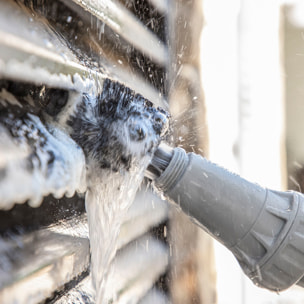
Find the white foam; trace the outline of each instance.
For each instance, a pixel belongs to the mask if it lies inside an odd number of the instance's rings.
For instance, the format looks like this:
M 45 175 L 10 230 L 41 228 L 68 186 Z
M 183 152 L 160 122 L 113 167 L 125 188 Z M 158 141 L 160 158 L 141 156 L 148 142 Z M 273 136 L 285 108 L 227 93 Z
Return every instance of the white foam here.
M 111 264 L 115 255 L 117 247 L 117 240 L 121 224 L 124 220 L 127 211 L 132 203 L 137 190 L 143 178 L 145 169 L 150 159 L 144 157 L 128 172 L 113 172 L 109 170 L 99 170 L 91 176 L 89 187 L 86 196 L 86 208 L 88 215 L 89 224 L 92 266 L 91 267 L 93 280 L 96 290 L 96 303 L 101 304 L 103 303 L 105 288 L 109 272 L 111 268 Z
M 40 205 L 44 196 L 51 194 L 59 198 L 65 194 L 71 197 L 76 191 L 83 192 L 86 190 L 85 169 L 85 159 L 82 151 L 68 135 L 49 124 L 48 129 L 42 124 L 39 118 L 33 115 L 29 115 L 31 120 L 37 129 L 46 139 L 46 144 L 39 149 L 36 149 L 37 157 L 33 159 L 33 169 L 29 169 L 28 158 L 32 150 L 26 139 L 15 139 L 11 137 L 5 129 L 1 126 L 1 138 L 0 142 L 1 152 L 1 158 L 0 167 L 3 171 L 4 176 L 1 181 L 0 186 L 0 209 L 9 209 L 16 203 L 23 203 L 28 199 L 31 206 L 36 207 Z M 48 164 L 50 152 L 55 156 L 51 166 Z

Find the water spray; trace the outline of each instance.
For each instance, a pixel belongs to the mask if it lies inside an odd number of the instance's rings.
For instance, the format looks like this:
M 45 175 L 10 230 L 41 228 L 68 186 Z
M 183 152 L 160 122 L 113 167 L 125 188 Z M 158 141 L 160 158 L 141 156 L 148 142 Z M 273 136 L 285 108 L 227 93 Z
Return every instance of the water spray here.
M 28 95 L 20 96 L 18 88 L 5 81 L 0 89 L 0 126 L 3 145 L 12 151 L 18 151 L 18 155 L 11 153 L 5 153 L 9 159 L 0 160 L 6 163 L 6 168 L 0 172 L 2 178 L 0 186 L 1 199 L 0 207 L 8 209 L 16 203 L 28 202 L 33 207 L 38 207 L 46 195 L 52 194 L 57 198 L 74 195 L 75 191 L 85 193 L 85 204 L 88 217 L 91 257 L 91 269 L 92 281 L 96 291 L 96 303 L 107 303 L 112 299 L 105 299 L 105 291 L 107 280 L 116 251 L 119 232 L 125 216 L 144 177 L 145 172 L 160 141 L 167 131 L 169 122 L 169 114 L 161 108 L 155 108 L 151 102 L 124 85 L 109 78 L 103 78 L 101 94 L 71 92 L 67 94 L 62 90 L 48 89 L 44 87 L 24 91 Z M 49 95 L 54 96 L 58 104 L 47 101 Z M 16 183 L 20 187 L 17 195 L 15 191 Z M 108 292 L 107 296 L 116 297 Z
M 257 285 L 273 291 L 280 291 L 288 288 L 294 284 L 304 286 L 302 280 L 304 273 L 304 196 L 300 193 L 292 191 L 283 192 L 270 190 L 248 181 L 210 162 L 206 159 L 193 153 L 187 153 L 181 148 L 171 148 L 165 145 L 160 145 L 154 155 L 146 174 L 153 182 L 155 187 L 184 212 L 197 224 L 228 248 L 235 256 L 246 275 Z
M 135 195 L 144 177 L 144 173 L 162 137 L 167 132 L 169 116 L 167 112 L 160 108 L 154 108 L 152 103 L 139 94 L 121 84 L 110 79 L 104 79 L 102 93 L 98 96 L 84 95 L 83 100 L 78 104 L 75 112 L 69 117 L 67 124 L 70 128 L 70 135 L 83 150 L 86 158 L 87 174 L 87 188 L 85 200 L 89 223 L 91 254 L 91 266 L 93 282 L 96 290 L 96 303 L 106 303 L 110 300 L 104 297 L 107 279 L 116 250 L 118 234 L 126 212 L 132 203 Z

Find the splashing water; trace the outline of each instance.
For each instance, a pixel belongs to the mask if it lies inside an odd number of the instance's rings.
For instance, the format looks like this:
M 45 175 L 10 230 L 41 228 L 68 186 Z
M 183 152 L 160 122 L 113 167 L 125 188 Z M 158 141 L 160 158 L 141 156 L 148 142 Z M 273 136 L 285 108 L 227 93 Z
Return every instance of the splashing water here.
M 40 94 L 41 90 L 48 90 L 48 94 L 53 97 L 52 102 L 44 104 L 45 100 L 41 100 L 36 96 L 16 96 L 4 89 L 0 90 L 0 126 L 3 136 L 0 142 L 5 158 L 0 161 L 0 188 L 1 198 L 0 207 L 8 209 L 15 203 L 23 203 L 26 199 L 34 206 L 39 206 L 44 196 L 51 193 L 60 199 L 64 194 L 71 196 L 75 191 L 82 192 L 86 191 L 86 207 L 88 216 L 91 250 L 91 264 L 93 283 L 96 290 L 96 303 L 107 303 L 111 299 L 104 299 L 105 286 L 112 261 L 115 255 L 119 231 L 127 209 L 131 204 L 155 149 L 168 127 L 168 113 L 161 109 L 155 109 L 149 101 L 122 85 L 109 79 L 104 79 L 102 92 L 99 96 L 70 92 L 68 102 L 62 103 L 60 97 L 68 97 L 63 91 L 43 88 L 36 91 Z M 14 191 L 16 180 L 19 186 L 18 200 Z
M 88 189 L 86 195 L 86 207 L 88 215 L 91 250 L 91 265 L 93 284 L 96 290 L 96 303 L 104 303 L 104 290 L 111 263 L 115 255 L 120 226 L 127 211 L 144 176 L 144 172 L 161 137 L 166 132 L 168 125 L 168 115 L 164 110 L 152 108 L 152 103 L 120 84 L 109 79 L 105 79 L 102 93 L 98 98 L 86 95 L 78 106 L 76 112 L 70 117 L 68 124 L 72 129 L 71 136 L 82 148 L 86 156 Z
M 136 191 L 141 181 L 142 173 L 135 169 L 132 173 L 122 176 L 118 173 L 114 173 L 107 176 L 101 176 L 98 184 L 88 190 L 86 197 L 86 207 L 88 215 L 90 236 L 90 241 L 92 253 L 92 273 L 94 285 L 96 292 L 96 303 L 103 303 L 103 295 L 105 291 L 105 286 L 111 263 L 115 255 L 119 230 L 125 214 L 133 199 Z

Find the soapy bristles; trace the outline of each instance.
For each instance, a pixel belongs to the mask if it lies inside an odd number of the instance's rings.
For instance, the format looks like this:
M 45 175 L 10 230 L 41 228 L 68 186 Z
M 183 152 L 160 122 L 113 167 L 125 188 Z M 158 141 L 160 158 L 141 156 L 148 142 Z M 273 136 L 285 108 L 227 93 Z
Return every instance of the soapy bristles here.
M 129 170 L 133 161 L 138 157 L 142 157 L 147 154 L 151 154 L 157 146 L 162 135 L 167 131 L 169 116 L 167 112 L 159 108 L 154 108 L 152 103 L 139 94 L 121 84 L 110 79 L 105 79 L 103 85 L 102 93 L 96 97 L 85 94 L 82 101 L 77 107 L 76 112 L 72 115 L 68 121 L 68 125 L 72 128 L 71 136 L 84 151 L 87 159 L 94 159 L 99 167 L 103 169 L 107 168 L 116 171 L 123 169 Z

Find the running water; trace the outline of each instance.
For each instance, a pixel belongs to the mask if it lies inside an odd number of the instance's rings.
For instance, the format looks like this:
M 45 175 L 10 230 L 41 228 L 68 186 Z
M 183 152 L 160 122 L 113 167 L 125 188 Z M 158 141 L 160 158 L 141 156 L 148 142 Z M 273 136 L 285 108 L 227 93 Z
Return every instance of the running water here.
M 116 252 L 118 234 L 125 215 L 144 176 L 144 172 L 150 161 L 153 153 L 159 142 L 162 135 L 166 132 L 168 125 L 168 115 L 164 110 L 152 108 L 152 103 L 120 84 L 109 79 L 105 79 L 102 93 L 99 97 L 85 96 L 73 116 L 69 119 L 68 123 L 72 128 L 71 136 L 82 148 L 86 156 L 87 170 L 87 178 L 86 209 L 88 214 L 91 252 L 91 267 L 93 282 L 96 292 L 96 303 L 101 304 L 110 299 L 104 299 L 104 290 L 111 264 Z

